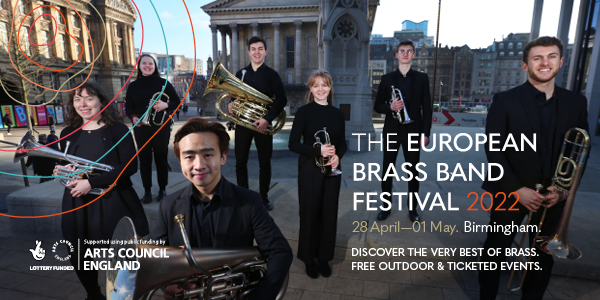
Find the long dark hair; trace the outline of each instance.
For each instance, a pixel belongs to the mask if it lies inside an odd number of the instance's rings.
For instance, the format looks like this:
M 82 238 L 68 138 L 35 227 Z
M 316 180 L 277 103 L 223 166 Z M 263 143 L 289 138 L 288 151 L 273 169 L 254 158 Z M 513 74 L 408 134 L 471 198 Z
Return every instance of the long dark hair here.
M 142 58 L 147 57 L 151 58 L 154 64 L 155 69 L 152 75 L 153 76 L 159 76 L 159 74 L 156 60 L 151 55 L 147 54 L 143 54 L 139 57 L 139 61 L 137 67 L 137 73 L 136 80 L 145 75 L 142 74 L 141 67 Z
M 314 100 L 314 96 L 310 90 L 310 87 L 315 84 L 317 78 L 321 78 L 325 84 L 326 84 L 330 87 L 330 91 L 327 97 L 327 101 L 329 105 L 332 105 L 333 93 L 332 79 L 330 75 L 327 71 L 319 69 L 314 71 L 313 72 L 310 76 L 308 80 L 308 85 L 309 89 L 307 103 L 313 102 Z
M 117 123 L 120 123 L 124 120 L 117 110 L 114 104 L 108 105 L 110 101 L 102 87 L 98 84 L 92 81 L 88 80 L 77 89 L 71 92 L 68 99 L 65 117 L 65 125 L 71 127 L 78 128 L 83 125 L 83 118 L 77 114 L 73 104 L 74 95 L 81 96 L 81 91 L 86 90 L 88 95 L 97 96 L 101 103 L 101 108 L 107 107 L 102 112 L 97 120 L 103 122 L 107 126 L 111 126 Z

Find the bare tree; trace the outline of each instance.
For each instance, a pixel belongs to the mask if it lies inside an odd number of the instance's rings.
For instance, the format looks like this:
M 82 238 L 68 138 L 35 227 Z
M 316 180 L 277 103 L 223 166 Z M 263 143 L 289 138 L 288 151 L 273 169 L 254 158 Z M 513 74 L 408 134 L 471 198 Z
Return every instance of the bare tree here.
M 49 75 L 51 71 L 44 68 L 52 65 L 56 62 L 55 53 L 51 49 L 51 45 L 43 46 L 39 46 L 31 45 L 29 41 L 29 30 L 34 20 L 34 13 L 30 14 L 24 22 L 19 33 L 19 26 L 24 17 L 21 11 L 17 11 L 13 21 L 13 8 L 10 7 L 2 11 L 7 18 L 7 34 L 8 38 L 0 49 L 0 58 L 9 62 L 12 60 L 12 65 L 3 73 L 1 78 L 4 90 L 9 95 L 12 93 L 17 93 L 21 96 L 22 102 L 26 104 L 29 130 L 33 130 L 33 125 L 31 121 L 31 114 L 29 105 L 35 103 L 36 100 L 42 98 L 46 92 L 57 93 L 35 85 L 31 82 L 24 78 L 25 77 L 39 85 L 44 86 L 42 78 Z M 45 40 L 33 33 L 37 32 L 34 27 L 31 31 L 31 40 L 40 45 L 48 44 L 47 35 Z M 41 26 L 40 20 L 35 26 Z M 19 45 L 18 40 L 22 49 L 19 49 Z

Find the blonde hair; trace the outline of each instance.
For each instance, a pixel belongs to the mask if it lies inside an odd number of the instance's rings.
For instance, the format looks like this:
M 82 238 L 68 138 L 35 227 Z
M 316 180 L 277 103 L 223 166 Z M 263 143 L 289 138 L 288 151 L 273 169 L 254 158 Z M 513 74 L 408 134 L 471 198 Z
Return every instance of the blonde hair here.
M 333 91 L 332 79 L 329 73 L 325 70 L 316 70 L 309 77 L 307 86 L 308 86 L 310 90 L 310 87 L 315 84 L 317 78 L 321 78 L 324 82 L 326 84 L 330 87 L 330 91 L 327 97 L 327 101 L 329 105 L 332 105 Z M 314 95 L 309 90 L 308 96 L 307 103 L 313 102 L 314 100 Z

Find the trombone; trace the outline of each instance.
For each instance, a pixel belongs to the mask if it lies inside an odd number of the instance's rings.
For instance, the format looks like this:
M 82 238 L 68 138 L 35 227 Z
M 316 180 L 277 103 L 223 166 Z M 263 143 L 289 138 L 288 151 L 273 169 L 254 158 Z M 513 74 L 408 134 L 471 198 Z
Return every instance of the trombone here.
M 568 228 L 576 194 L 583 171 L 587 161 L 590 148 L 590 138 L 586 130 L 578 128 L 571 128 L 565 134 L 557 166 L 555 170 L 555 174 L 552 179 L 552 186 L 556 186 L 556 192 L 566 192 L 567 197 L 564 209 L 558 225 L 552 235 L 539 237 L 539 229 L 534 238 L 532 247 L 536 247 L 547 254 L 556 256 L 557 258 L 574 260 L 581 258 L 582 254 L 580 250 L 568 242 Z M 515 270 L 513 270 L 510 277 L 507 288 L 513 292 L 521 289 L 527 270 L 524 271 L 521 281 L 520 286 L 510 289 Z M 541 229 L 548 208 L 544 207 L 538 228 Z M 525 234 L 524 234 L 519 247 L 520 250 L 523 245 Z M 530 211 L 527 226 L 531 219 L 532 213 Z M 538 192 L 542 185 L 536 185 Z M 532 260 L 530 255 L 528 261 Z M 518 255 L 515 260 L 519 259 Z

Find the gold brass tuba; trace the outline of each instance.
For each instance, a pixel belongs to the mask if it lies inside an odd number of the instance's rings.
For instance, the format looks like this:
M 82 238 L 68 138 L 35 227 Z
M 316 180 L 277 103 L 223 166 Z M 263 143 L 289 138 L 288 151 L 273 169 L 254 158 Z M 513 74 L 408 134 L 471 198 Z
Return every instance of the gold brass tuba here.
M 265 132 L 258 130 L 253 123 L 262 118 L 267 114 L 273 103 L 272 99 L 250 86 L 246 84 L 225 69 L 222 64 L 218 61 L 205 90 L 204 95 L 212 91 L 221 91 L 225 92 L 216 100 L 216 109 L 219 115 L 230 121 L 247 128 L 258 132 L 262 134 L 273 135 L 281 130 L 285 124 L 286 116 L 285 110 L 282 110 L 278 117 L 277 123 L 273 126 L 270 126 Z M 221 102 L 228 97 L 236 98 L 232 108 L 233 114 L 223 111 L 221 107 Z
M 140 122 L 143 126 L 161 126 L 164 122 L 167 114 L 164 110 L 160 112 L 155 109 L 151 107 L 149 111 L 145 114 Z M 161 97 L 157 101 L 157 102 L 161 100 L 167 103 L 169 102 L 169 97 L 166 93 L 162 93 Z M 162 92 L 156 92 L 152 97 L 149 102 L 149 106 L 151 106 L 154 101 Z M 162 118 L 157 122 L 157 116 L 162 113 Z
M 323 129 L 318 131 L 314 134 L 315 142 L 313 145 L 314 148 L 319 148 L 323 145 L 331 145 L 330 137 L 326 130 L 326 126 Z M 315 162 L 317 166 L 321 168 L 321 171 L 324 175 L 326 171 L 326 165 L 329 161 L 331 157 L 315 157 Z M 337 169 L 332 167 L 331 171 L 326 176 L 337 176 L 343 173 Z M 321 141 L 319 135 L 322 132 L 324 136 L 324 144 Z
M 115 254 L 109 265 L 114 266 L 117 260 L 136 264 L 140 268 L 136 270 L 110 270 L 106 272 L 106 299 L 111 300 L 124 300 L 151 299 L 155 292 L 163 286 L 174 284 L 185 286 L 189 283 L 195 283 L 197 288 L 183 290 L 181 294 L 176 294 L 174 299 L 197 299 L 206 300 L 229 299 L 234 300 L 247 298 L 266 270 L 264 266 L 266 261 L 255 247 L 222 249 L 208 248 L 191 249 L 183 223 L 184 215 L 177 215 L 174 220 L 179 224 L 184 241 L 185 247 L 167 247 L 138 243 L 110 244 Z M 117 226 L 114 232 L 112 241 L 135 241 L 141 238 L 136 234 L 134 224 L 130 218 L 124 217 Z M 131 247 L 135 251 L 161 251 L 165 254 L 163 258 L 122 258 L 118 256 L 119 250 L 124 248 L 126 252 Z M 276 298 L 282 300 L 285 293 L 289 279 L 287 276 Z
M 588 156 L 590 148 L 590 138 L 586 130 L 578 128 L 571 128 L 566 133 L 564 139 L 555 173 L 552 179 L 552 186 L 556 187 L 558 192 L 567 192 L 567 197 L 564 209 L 558 225 L 554 233 L 550 236 L 538 236 L 546 216 L 547 208 L 544 207 L 537 231 L 534 237 L 532 247 L 536 247 L 548 254 L 563 259 L 579 259 L 582 255 L 579 249 L 572 245 L 568 241 L 568 228 L 576 194 L 578 187 Z M 509 279 L 508 288 L 512 291 L 516 291 L 521 289 L 527 270 L 523 273 L 520 286 L 512 289 L 510 288 L 515 270 L 513 270 Z M 526 234 L 523 235 L 519 248 L 522 248 Z M 530 212 L 526 226 L 528 225 L 532 217 L 532 212 Z M 542 187 L 539 183 L 536 187 L 538 192 Z M 532 260 L 530 255 L 528 261 Z M 517 256 L 515 261 L 519 260 Z
M 66 154 L 70 144 L 69 140 L 64 153 L 60 152 L 38 143 L 35 140 L 32 136 L 30 131 L 28 130 L 18 145 L 17 150 L 27 150 L 29 151 L 15 151 L 14 162 L 15 163 L 24 158 L 30 156 L 43 157 L 68 161 L 70 163 L 65 167 L 71 167 L 71 169 L 65 168 L 61 168 L 57 174 L 60 176 L 66 175 L 68 176 L 54 178 L 59 180 L 65 186 L 77 180 L 83 179 L 98 175 L 102 172 L 108 172 L 112 170 L 113 166 L 98 163 L 72 155 Z M 101 195 L 106 191 L 106 188 L 93 188 L 88 194 Z M 35 150 L 30 150 L 39 147 L 43 147 Z M 87 170 L 80 172 L 86 168 Z

